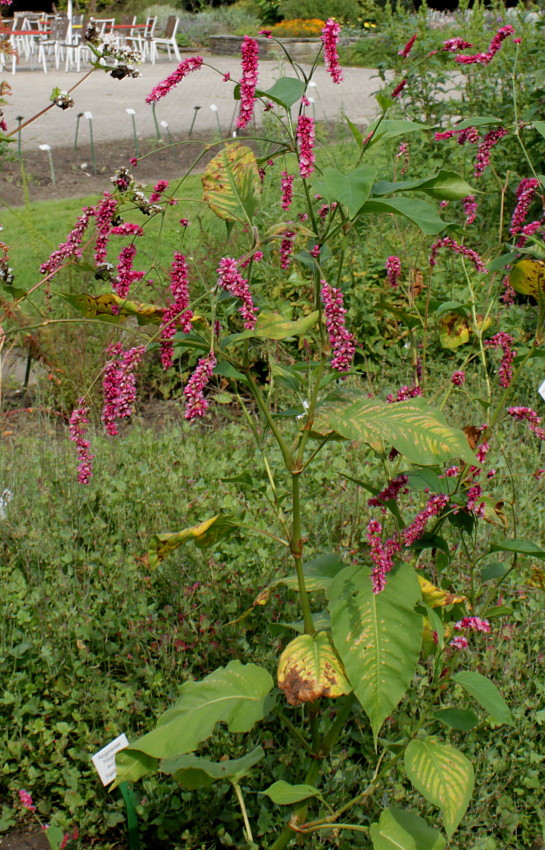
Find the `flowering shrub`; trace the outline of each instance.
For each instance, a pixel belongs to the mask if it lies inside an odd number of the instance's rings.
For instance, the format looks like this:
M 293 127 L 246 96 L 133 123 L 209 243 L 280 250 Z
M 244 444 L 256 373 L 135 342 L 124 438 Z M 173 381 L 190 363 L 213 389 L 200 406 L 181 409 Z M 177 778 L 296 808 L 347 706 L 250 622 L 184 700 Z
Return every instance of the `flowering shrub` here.
M 200 681 L 184 681 L 176 703 L 157 724 L 118 755 L 115 786 L 165 773 L 189 790 L 218 780 L 231 783 L 246 842 L 255 842 L 242 787 L 266 754 L 253 736 L 257 724 L 279 718 L 305 753 L 305 766 L 264 776 L 257 786 L 274 805 L 295 807 L 269 847 L 275 850 L 328 829 L 365 832 L 376 850 L 390 844 L 446 846 L 464 817 L 476 784 L 473 765 L 459 746 L 455 731 L 476 726 L 480 719 L 465 707 L 469 696 L 498 725 L 512 726 L 512 713 L 494 683 L 470 666 L 464 651 L 490 633 L 502 612 L 500 589 L 522 554 L 545 555 L 532 541 L 488 535 L 481 520 L 505 529 L 501 505 L 492 493 L 499 470 L 492 463 L 500 421 L 526 422 L 531 439 L 545 440 L 537 410 L 510 403 L 524 368 L 542 347 L 545 310 L 543 263 L 516 250 L 490 259 L 469 244 L 477 210 L 474 187 L 449 167 L 411 180 L 381 181 L 370 153 L 392 139 L 429 131 L 429 126 L 388 117 L 411 84 L 418 33 L 398 48 L 402 72 L 377 99 L 382 112 L 364 136 L 352 125 L 357 154 L 350 170 L 319 163 L 308 91 L 312 76 L 295 64 L 270 92 L 260 92 L 257 42 L 246 36 L 242 50 L 237 129 L 248 127 L 258 96 L 271 114 L 277 134 L 262 159 L 239 140 L 222 143 L 203 173 L 202 203 L 228 226 L 211 281 L 190 255 L 190 219 L 182 218 L 169 270 L 155 268 L 168 281 L 160 304 L 138 301 L 147 272 L 136 268 L 148 220 L 179 214 L 174 189 L 161 180 L 148 198 L 125 168 L 112 177 L 112 189 L 83 215 L 40 271 L 47 283 L 65 264 L 82 264 L 84 241 L 109 292 L 87 293 L 73 307 L 117 330 L 118 340 L 107 347 L 104 370 L 102 423 L 111 437 L 135 406 L 137 369 L 148 348 L 159 349 L 164 369 L 183 356 L 190 366 L 182 393 L 184 417 L 189 423 L 209 415 L 217 380 L 249 426 L 265 469 L 267 526 L 221 510 L 186 528 L 154 534 L 143 562 L 155 571 L 174 550 L 191 542 L 203 550 L 237 534 L 257 534 L 275 542 L 283 572 L 256 596 L 247 617 L 266 606 L 273 590 L 283 584 L 296 591 L 300 616 L 278 660 L 277 692 L 269 669 L 248 659 L 233 658 Z M 427 246 L 426 271 L 418 274 L 385 247 L 381 268 L 387 296 L 404 300 L 393 307 L 410 351 L 411 382 L 391 392 L 366 388 L 366 347 L 349 322 L 350 289 L 344 275 L 377 215 L 386 231 L 392 220 L 412 223 Z M 355 520 L 356 546 L 333 541 L 334 551 L 322 552 L 305 535 L 303 506 L 313 500 L 308 471 L 327 446 L 363 443 L 379 461 L 385 480 L 353 481 L 370 494 L 362 517 Z M 370 759 L 362 766 L 356 790 L 331 805 L 327 800 L 330 759 L 355 717 Z M 541 179 L 535 175 L 518 180 L 514 208 L 506 218 L 507 238 L 524 238 L 539 254 L 543 219 Z M 478 117 L 442 132 L 431 143 L 477 144 L 472 179 L 481 178 L 509 129 Z M 523 348 L 504 330 L 487 331 L 493 321 L 501 324 L 502 290 L 494 276 L 511 266 L 510 288 L 534 296 L 539 308 Z M 483 52 L 467 53 L 471 45 L 459 36 L 437 45 L 437 52 L 453 65 L 490 65 L 516 33 L 510 25 L 499 29 Z M 467 393 L 467 374 L 475 360 L 485 368 L 487 392 L 475 409 L 476 424 L 465 424 L 443 411 L 451 393 Z M 427 341 L 437 318 L 443 347 L 454 354 L 442 405 L 429 394 L 426 370 Z M 88 404 L 82 395 L 69 423 L 82 487 L 93 486 Z M 444 834 L 414 813 L 387 803 L 399 773 L 440 813 Z M 216 763 L 194 754 L 220 723 L 247 737 L 247 747 Z M 465 283 L 461 300 L 431 298 L 444 256 L 460 263 Z M 333 84 L 343 81 L 338 52 L 339 25 L 331 18 L 321 28 L 321 49 Z M 162 99 L 205 63 L 202 57 L 187 59 L 147 96 L 150 103 Z M 307 294 L 294 303 L 273 291 L 267 279 L 295 266 Z M 458 202 L 464 226 L 453 227 L 440 213 Z M 124 239 L 115 267 L 107 262 L 113 237 Z M 415 683 L 426 696 L 397 711 Z M 278 405 L 270 386 L 277 375 L 288 389 Z M 485 559 L 506 552 L 513 559 L 495 571 Z M 263 183 L 276 188 L 276 206 L 263 204 Z M 475 338 L 476 350 L 460 358 L 456 350 Z M 265 384 L 256 366 L 265 351 L 268 372 Z M 489 376 L 501 352 L 496 388 Z M 540 206 L 529 232 L 526 223 L 534 204 Z M 138 213 L 141 225 L 125 220 Z
M 319 19 L 302 19 L 298 19 L 284 20 L 272 26 L 271 31 L 275 37 L 282 38 L 290 37 L 315 38 L 320 35 L 324 27 L 324 21 Z

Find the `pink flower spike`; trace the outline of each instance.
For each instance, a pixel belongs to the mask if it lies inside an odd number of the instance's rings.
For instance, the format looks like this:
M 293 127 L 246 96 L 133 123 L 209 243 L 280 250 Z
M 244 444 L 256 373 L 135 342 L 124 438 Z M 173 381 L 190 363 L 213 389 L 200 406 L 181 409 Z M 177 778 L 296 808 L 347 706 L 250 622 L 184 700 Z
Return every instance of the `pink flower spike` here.
M 504 388 L 508 388 L 511 383 L 513 375 L 512 363 L 516 355 L 516 351 L 512 349 L 513 337 L 505 332 L 499 332 L 489 339 L 484 341 L 485 346 L 497 349 L 501 347 L 503 355 L 499 370 L 499 384 Z
M 180 324 L 184 333 L 189 333 L 192 328 L 193 313 L 189 309 L 190 297 L 188 285 L 188 270 L 185 256 L 175 251 L 170 273 L 170 289 L 172 296 L 172 301 L 163 314 L 161 325 L 161 358 L 163 367 L 166 371 L 173 365 L 173 347 L 172 338 L 176 332 L 176 325 Z
M 509 233 L 513 235 L 520 233 L 523 229 L 525 220 L 537 190 L 540 185 L 539 181 L 534 178 L 526 178 L 521 181 L 516 192 L 516 205 L 512 216 Z
M 402 49 L 398 51 L 398 55 L 400 55 L 404 59 L 408 57 L 411 52 L 418 35 L 416 32 L 409 40 Z
M 399 257 L 394 255 L 387 258 L 386 263 L 387 278 L 391 286 L 394 288 L 398 287 L 398 283 L 401 272 L 401 263 Z
M 356 340 L 353 334 L 348 331 L 345 326 L 345 319 L 346 311 L 341 290 L 330 286 L 325 280 L 321 280 L 321 298 L 324 306 L 326 327 L 333 352 L 333 357 L 330 364 L 333 369 L 345 373 L 350 367 L 356 347 Z
M 107 352 L 112 359 L 105 366 L 103 376 L 104 405 L 101 417 L 103 423 L 108 434 L 114 436 L 118 434 L 117 420 L 132 415 L 134 403 L 136 396 L 136 380 L 134 372 L 141 360 L 145 351 L 145 346 L 140 346 L 124 351 L 122 344 L 118 343 L 108 347 Z
M 397 98 L 401 93 L 406 86 L 408 82 L 407 78 L 403 78 L 397 85 L 391 93 L 391 97 L 393 98 Z
M 32 812 L 36 812 L 36 807 L 33 803 L 32 797 L 30 793 L 23 789 L 19 789 L 19 795 L 20 801 L 24 808 Z
M 256 312 L 252 297 L 247 280 L 239 273 L 236 260 L 232 258 L 222 258 L 217 270 L 218 276 L 218 286 L 223 289 L 231 295 L 242 299 L 242 306 L 238 309 L 244 320 L 244 327 L 249 330 L 254 329 L 256 322 Z
M 477 64 L 488 65 L 492 60 L 501 47 L 502 43 L 509 35 L 514 33 L 514 29 L 510 24 L 499 29 L 492 40 L 489 47 L 488 52 L 471 55 L 458 54 L 454 57 L 454 61 L 464 65 Z
M 264 30 L 260 30 L 258 34 L 268 39 L 272 38 L 272 31 L 270 30 L 262 29 Z
M 163 180 L 159 180 L 155 186 L 151 194 L 149 199 L 151 204 L 155 203 L 161 200 L 161 197 L 169 187 L 169 181 Z
M 445 237 L 438 240 L 432 245 L 429 261 L 430 266 L 435 266 L 437 261 L 436 259 L 439 249 L 443 248 L 447 248 L 459 254 L 468 258 L 473 264 L 477 272 L 482 273 L 487 273 L 487 269 L 477 252 L 460 244 L 450 237 Z
M 255 92 L 258 80 L 258 69 L 259 47 L 258 42 L 254 39 L 246 35 L 243 41 L 241 50 L 242 60 L 242 77 L 240 81 L 240 108 L 237 123 L 237 128 L 242 129 L 247 126 L 254 113 Z
M 456 649 L 460 650 L 464 649 L 468 647 L 468 641 L 466 637 L 462 636 L 456 636 L 450 641 L 449 645 Z
M 124 299 L 128 298 L 132 284 L 141 280 L 144 276 L 144 272 L 135 271 L 132 266 L 136 252 L 136 246 L 132 244 L 122 248 L 118 259 L 117 274 L 111 285 L 114 291 L 119 297 Z
M 478 631 L 484 633 L 490 633 L 491 629 L 489 621 L 473 616 L 461 618 L 461 621 L 456 622 L 454 628 L 458 630 L 469 630 Z
M 463 199 L 463 203 L 464 213 L 466 217 L 465 225 L 468 226 L 474 223 L 477 215 L 478 207 L 475 197 L 473 195 L 469 195 Z
M 400 494 L 409 492 L 407 486 L 408 478 L 405 474 L 400 474 L 391 480 L 385 489 L 376 495 L 368 499 L 368 506 L 373 507 L 383 507 L 385 502 L 392 500 L 397 501 Z
M 324 58 L 326 68 L 332 80 L 336 84 L 341 83 L 344 79 L 342 70 L 339 63 L 338 48 L 339 37 L 341 30 L 340 24 L 332 18 L 329 18 L 322 30 L 321 39 L 324 46 Z
M 90 442 L 86 437 L 87 426 L 89 423 L 89 410 L 85 403 L 85 398 L 80 398 L 77 403 L 78 407 L 71 413 L 69 424 L 69 439 L 76 443 L 78 462 L 77 478 L 79 483 L 84 484 L 88 484 L 92 475 L 92 462 L 94 457 L 90 452 Z
M 447 40 L 443 44 L 443 50 L 450 52 L 455 52 L 462 49 L 472 48 L 473 44 L 459 37 L 455 37 Z
M 295 232 L 288 230 L 284 232 L 280 247 L 280 267 L 284 270 L 288 269 L 290 265 L 294 248 L 294 242 Z
M 466 375 L 464 371 L 459 370 L 453 372 L 451 376 L 451 383 L 456 386 L 461 386 L 465 383 Z
M 490 163 L 491 148 L 495 145 L 504 137 L 508 134 L 506 129 L 501 126 L 488 132 L 480 143 L 475 161 L 474 177 L 478 179 Z
M 190 73 L 201 68 L 204 61 L 202 57 L 193 57 L 182 61 L 173 73 L 169 75 L 166 79 L 158 84 L 146 98 L 147 103 L 157 102 L 164 97 Z
M 297 135 L 299 151 L 299 169 L 301 177 L 306 178 L 310 177 L 314 171 L 315 154 L 314 153 L 315 135 L 314 122 L 311 117 L 304 115 L 300 115 L 298 119 L 297 130 Z
M 281 203 L 282 210 L 288 210 L 291 205 L 293 197 L 293 188 L 294 176 L 282 171 L 281 188 L 282 192 Z
M 204 395 L 204 390 L 212 375 L 217 361 L 213 351 L 206 357 L 199 359 L 197 366 L 183 390 L 186 403 L 184 415 L 186 420 L 191 421 L 204 415 L 209 406 L 209 402 Z

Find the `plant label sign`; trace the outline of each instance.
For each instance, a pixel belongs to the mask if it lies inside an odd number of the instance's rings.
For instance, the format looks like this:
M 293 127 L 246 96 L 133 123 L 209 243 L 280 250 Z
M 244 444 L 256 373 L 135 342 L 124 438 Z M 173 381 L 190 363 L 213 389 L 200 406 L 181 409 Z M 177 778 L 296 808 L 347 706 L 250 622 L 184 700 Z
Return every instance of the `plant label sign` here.
M 543 399 L 545 400 L 545 381 L 543 381 L 540 386 L 538 390 L 538 392 Z
M 129 746 L 129 742 L 125 734 L 123 733 L 92 756 L 92 761 L 104 786 L 110 784 L 116 777 L 116 769 L 115 756 L 117 752 Z

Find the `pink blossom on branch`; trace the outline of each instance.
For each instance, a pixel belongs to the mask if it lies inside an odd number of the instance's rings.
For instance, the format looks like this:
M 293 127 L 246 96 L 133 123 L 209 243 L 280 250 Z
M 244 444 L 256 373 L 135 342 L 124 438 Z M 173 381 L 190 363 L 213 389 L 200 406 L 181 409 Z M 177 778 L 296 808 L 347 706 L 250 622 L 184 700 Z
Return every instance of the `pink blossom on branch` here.
M 306 178 L 310 177 L 314 171 L 315 154 L 314 153 L 315 135 L 314 122 L 312 118 L 303 114 L 298 117 L 297 134 L 299 153 L 299 169 L 301 177 Z
M 488 271 L 481 258 L 476 251 L 460 244 L 450 237 L 445 237 L 438 240 L 432 245 L 430 255 L 429 262 L 430 266 L 434 267 L 437 261 L 436 259 L 438 251 L 442 248 L 447 248 L 471 260 L 477 272 L 484 273 Z
M 321 39 L 324 46 L 324 56 L 326 68 L 331 78 L 336 85 L 343 81 L 343 73 L 339 63 L 339 59 L 337 47 L 341 28 L 339 24 L 333 18 L 329 18 L 322 30 Z
M 513 375 L 512 363 L 516 355 L 516 351 L 512 349 L 513 337 L 505 332 L 499 332 L 489 339 L 484 341 L 484 346 L 492 348 L 502 348 L 502 360 L 499 369 L 499 384 L 504 388 L 508 388 L 511 383 Z
M 467 616 L 456 622 L 454 628 L 458 630 L 469 630 L 478 631 L 484 633 L 489 633 L 491 629 L 489 621 L 475 616 Z
M 401 493 L 407 493 L 408 489 L 406 485 L 408 484 L 408 477 L 404 474 L 400 474 L 390 481 L 386 488 L 385 488 L 375 496 L 368 499 L 368 506 L 373 507 L 383 507 L 385 502 L 392 500 L 396 501 Z
M 133 408 L 136 397 L 136 380 L 134 372 L 141 360 L 145 351 L 145 346 L 134 347 L 124 352 L 121 342 L 108 346 L 107 353 L 112 359 L 106 364 L 103 374 L 103 382 L 104 404 L 101 416 L 102 421 L 108 434 L 114 436 L 118 434 L 117 419 L 129 417 L 133 412 Z
M 498 143 L 501 139 L 507 135 L 507 130 L 501 126 L 488 132 L 480 143 L 477 153 L 475 161 L 474 177 L 479 178 L 490 163 L 491 148 Z
M 465 382 L 466 376 L 465 372 L 461 370 L 458 370 L 453 372 L 450 379 L 452 384 L 456 386 L 462 386 Z
M 326 281 L 321 280 L 321 297 L 325 312 L 325 322 L 333 352 L 333 356 L 330 366 L 343 373 L 349 369 L 355 352 L 356 342 L 354 335 L 345 328 L 345 319 L 346 311 L 341 290 L 331 286 Z
M 288 210 L 291 205 L 293 197 L 293 188 L 294 176 L 282 171 L 281 188 L 282 192 L 281 203 L 281 208 L 284 210 Z
M 242 300 L 242 306 L 238 309 L 244 320 L 244 327 L 249 330 L 254 329 L 256 322 L 256 310 L 254 304 L 252 295 L 248 284 L 248 280 L 243 277 L 238 270 L 236 260 L 232 258 L 222 258 L 217 270 L 218 278 L 218 286 L 223 289 L 231 295 Z
M 416 32 L 409 40 L 402 49 L 399 50 L 398 53 L 403 59 L 407 58 L 411 52 L 418 35 Z
M 407 78 L 404 78 L 398 83 L 392 91 L 390 96 L 395 99 L 399 96 L 408 83 Z
M 466 217 L 465 225 L 468 226 L 474 223 L 477 215 L 478 207 L 475 197 L 476 196 L 470 195 L 463 198 L 463 203 L 464 213 Z
M 286 270 L 290 267 L 294 246 L 295 232 L 288 230 L 284 232 L 280 247 L 280 265 L 281 269 Z
M 496 54 L 500 49 L 503 41 L 511 34 L 515 32 L 511 24 L 500 28 L 493 38 L 486 53 L 479 53 L 472 55 L 459 54 L 454 57 L 454 61 L 464 65 L 475 64 L 487 65 L 491 62 Z
M 444 41 L 442 50 L 449 52 L 455 52 L 462 49 L 466 49 L 471 47 L 474 45 L 460 37 L 455 37 Z
M 90 452 L 90 441 L 86 438 L 87 426 L 89 423 L 89 410 L 85 403 L 85 399 L 81 398 L 77 401 L 78 407 L 71 413 L 69 424 L 69 439 L 76 443 L 78 459 L 78 466 L 77 477 L 80 484 L 88 484 L 92 475 L 92 466 L 93 456 Z M 22 795 L 28 792 L 19 791 L 24 806 Z M 28 796 L 32 805 L 32 801 L 29 794 Z M 30 810 L 35 811 L 32 807 Z
M 201 68 L 204 61 L 202 57 L 191 57 L 181 62 L 173 73 L 168 76 L 165 80 L 156 85 L 150 94 L 146 98 L 147 103 L 157 102 L 164 97 L 190 73 Z
M 516 193 L 516 205 L 512 217 L 509 231 L 512 236 L 522 231 L 527 214 L 540 184 L 538 180 L 534 178 L 526 178 L 521 181 Z
M 390 284 L 393 288 L 397 288 L 401 270 L 401 262 L 398 256 L 393 255 L 387 258 L 386 263 L 387 278 Z
M 170 271 L 170 289 L 172 296 L 172 301 L 167 307 L 162 317 L 160 334 L 161 338 L 161 359 L 163 367 L 166 371 L 172 366 L 174 349 L 172 338 L 176 332 L 176 324 L 180 324 L 184 333 L 189 333 L 192 328 L 191 320 L 193 316 L 192 311 L 188 309 L 190 300 L 188 284 L 188 271 L 185 255 L 175 251 Z
M 144 276 L 144 272 L 135 271 L 132 267 L 133 261 L 136 254 L 136 246 L 133 244 L 122 248 L 118 260 L 117 271 L 117 275 L 111 284 L 114 291 L 119 297 L 124 299 L 128 298 L 132 284 L 141 280 Z
M 246 35 L 243 40 L 241 51 L 242 76 L 240 82 L 240 96 L 241 100 L 239 114 L 237 121 L 237 128 L 242 129 L 247 126 L 254 113 L 255 93 L 258 80 L 258 69 L 259 47 L 258 42 L 254 39 Z
M 186 420 L 191 421 L 204 415 L 209 406 L 209 402 L 204 395 L 204 390 L 208 383 L 213 373 L 217 361 L 213 352 L 210 352 L 206 357 L 199 359 L 197 366 L 183 390 L 186 403 L 184 415 Z
M 532 408 L 521 406 L 516 406 L 508 408 L 508 414 L 519 421 L 527 421 L 532 432 L 541 439 L 545 439 L 545 430 L 541 426 L 541 419 Z

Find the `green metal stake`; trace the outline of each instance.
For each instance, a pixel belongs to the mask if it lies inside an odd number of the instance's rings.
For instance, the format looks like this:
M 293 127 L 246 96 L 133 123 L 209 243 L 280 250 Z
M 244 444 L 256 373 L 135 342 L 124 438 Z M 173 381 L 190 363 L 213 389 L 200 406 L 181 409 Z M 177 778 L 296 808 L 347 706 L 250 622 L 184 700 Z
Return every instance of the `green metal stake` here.
M 49 163 L 51 180 L 53 184 L 57 182 L 56 181 L 53 163 L 52 155 L 50 145 L 44 144 L 39 146 L 39 149 L 47 152 Z
M 215 104 L 211 104 L 213 105 L 210 105 L 210 110 L 215 114 L 218 126 L 218 130 L 221 138 L 222 133 L 220 121 L 219 119 L 218 108 Z
M 152 102 L 152 113 L 155 126 L 156 130 L 156 134 L 159 141 L 161 141 L 162 138 L 158 122 L 156 115 L 156 101 Z M 160 123 L 163 124 L 163 122 Z
M 80 121 L 83 116 L 83 113 L 79 113 L 77 116 L 76 127 L 74 145 L 74 151 L 75 153 L 78 149 L 78 139 L 79 127 Z
M 162 120 L 160 123 L 162 128 L 165 130 L 168 136 L 169 142 L 172 142 L 172 136 L 170 132 L 168 124 L 166 121 Z
M 16 119 L 18 123 L 18 140 L 17 144 L 18 156 L 20 159 L 22 155 L 21 146 L 21 134 L 20 130 L 22 122 L 23 122 L 24 118 L 23 116 L 17 116 Z
M 97 172 L 96 158 L 94 144 L 92 124 L 92 112 L 88 111 L 84 113 L 84 117 L 88 120 L 89 124 L 90 138 L 90 143 L 93 166 L 93 173 L 96 174 Z
M 198 111 L 202 108 L 199 106 L 194 106 L 193 109 L 194 109 L 194 113 L 193 117 L 189 131 L 188 136 L 191 137 L 192 133 L 195 123 Z
M 135 110 L 130 108 L 126 109 L 127 114 L 131 116 L 133 131 L 133 135 L 135 147 L 135 154 L 138 159 L 139 156 L 139 149 L 137 133 L 136 128 L 135 114 Z

